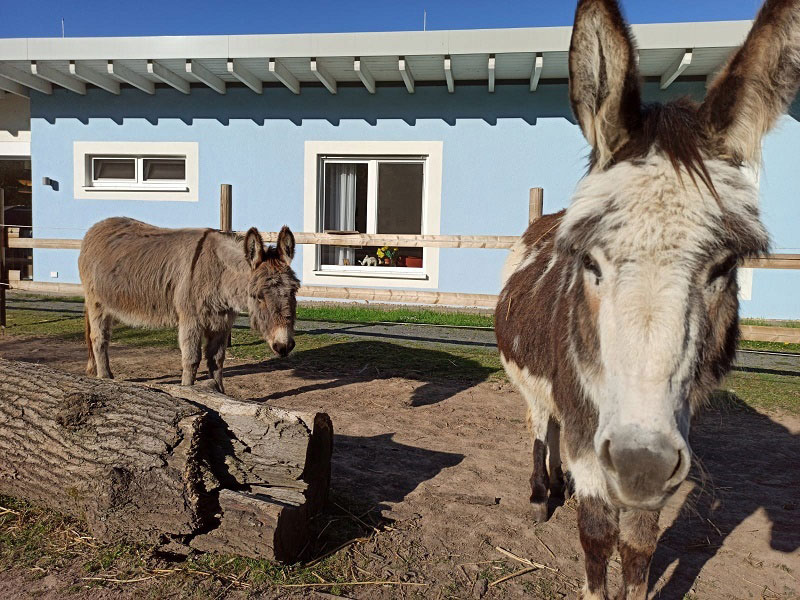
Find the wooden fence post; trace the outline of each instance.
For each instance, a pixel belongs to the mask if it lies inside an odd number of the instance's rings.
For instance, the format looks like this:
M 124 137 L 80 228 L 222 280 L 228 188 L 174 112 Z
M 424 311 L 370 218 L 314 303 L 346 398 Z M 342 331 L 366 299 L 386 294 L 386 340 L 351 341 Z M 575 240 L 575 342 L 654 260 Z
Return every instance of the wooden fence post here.
M 530 188 L 529 201 L 529 223 L 531 223 L 543 215 L 543 188 L 537 187 L 535 188 Z
M 221 184 L 220 191 L 220 230 L 224 232 L 232 232 L 232 184 Z M 227 347 L 231 347 L 232 343 L 232 333 L 228 335 Z
M 220 230 L 224 232 L 228 232 L 232 231 L 232 188 L 231 184 L 221 184 L 220 195 Z
M 4 189 L 0 186 L 0 335 L 4 335 L 6 326 L 6 289 L 8 285 L 8 271 L 6 261 L 7 229 L 5 226 L 4 215 L 5 206 L 4 201 Z

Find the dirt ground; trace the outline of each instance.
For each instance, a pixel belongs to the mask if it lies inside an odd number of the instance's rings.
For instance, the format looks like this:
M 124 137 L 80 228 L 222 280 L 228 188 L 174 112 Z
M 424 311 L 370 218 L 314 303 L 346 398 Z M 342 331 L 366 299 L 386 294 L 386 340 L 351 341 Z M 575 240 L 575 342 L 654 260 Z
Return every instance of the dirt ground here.
M 577 535 L 575 507 L 571 502 L 556 507 L 548 523 L 533 526 L 527 502 L 531 447 L 525 427 L 523 401 L 510 385 L 480 377 L 471 381 L 427 380 L 416 372 L 397 377 L 360 364 L 345 373 L 326 368 L 324 357 L 309 350 L 300 368 L 287 369 L 278 361 L 229 360 L 226 364 L 226 385 L 229 395 L 284 407 L 329 412 L 336 432 L 331 492 L 334 501 L 367 508 L 362 519 L 383 517 L 387 525 L 367 541 L 350 546 L 362 579 L 388 579 L 427 585 L 350 587 L 339 592 L 349 598 L 481 598 L 575 598 L 582 581 L 582 553 Z M 705 474 L 696 469 L 661 516 L 662 536 L 653 563 L 650 586 L 659 598 L 798 598 L 800 589 L 800 418 L 787 414 L 762 414 L 743 404 L 710 410 L 693 425 L 692 446 Z M 125 348 L 112 347 L 112 366 L 118 379 L 177 381 L 181 366 L 177 350 Z M 5 339 L 0 342 L 0 357 L 32 361 L 81 374 L 86 359 L 82 344 L 44 339 Z M 18 571 L 0 573 L 0 598 L 28 597 L 59 598 L 73 573 L 56 573 L 35 581 Z M 507 560 L 506 565 L 491 562 L 503 558 L 496 546 L 548 566 L 488 588 L 485 584 L 523 566 Z M 87 598 L 146 597 L 148 583 L 94 591 Z M 332 597 L 313 591 L 284 589 L 264 597 Z M 620 584 L 619 562 L 615 557 L 609 572 L 612 593 Z

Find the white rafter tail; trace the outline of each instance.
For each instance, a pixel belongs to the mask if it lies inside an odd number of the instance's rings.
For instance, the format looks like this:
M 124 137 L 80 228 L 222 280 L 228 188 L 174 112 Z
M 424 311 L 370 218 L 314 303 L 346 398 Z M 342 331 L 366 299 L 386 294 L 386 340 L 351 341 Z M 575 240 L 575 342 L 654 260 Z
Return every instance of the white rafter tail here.
M 0 64 L 0 75 L 12 81 L 45 94 L 52 94 L 52 84 L 49 82 L 37 77 L 30 73 L 27 73 L 10 65 Z
M 496 58 L 494 54 L 490 54 L 488 60 L 488 90 L 491 94 L 495 91 L 496 75 Z
M 449 93 L 454 93 L 455 89 L 454 84 L 454 78 L 452 70 L 452 62 L 450 56 L 446 56 L 444 59 L 444 70 L 447 87 Z
M 86 87 L 85 83 L 51 67 L 31 61 L 31 73 L 50 82 L 58 85 L 75 93 L 82 95 L 86 95 Z
M 120 86 L 119 82 L 105 75 L 92 70 L 85 66 L 74 61 L 70 61 L 69 66 L 69 70 L 72 75 L 85 82 L 90 83 L 113 94 L 120 95 Z
M 30 94 L 28 88 L 20 84 L 0 75 L 0 90 L 19 96 L 26 98 L 29 98 Z
M 142 91 L 151 95 L 155 93 L 155 84 L 151 81 L 115 61 L 109 60 L 107 64 L 107 73 L 121 82 L 126 83 Z
M 263 94 L 263 82 L 251 72 L 243 66 L 235 59 L 229 59 L 227 62 L 227 71 L 230 74 L 257 94 Z
M 291 91 L 295 94 L 300 94 L 300 83 L 296 77 L 281 63 L 274 59 L 270 59 L 268 67 L 270 72 Z
M 538 88 L 543 68 L 543 56 L 540 54 L 536 54 L 531 74 L 530 81 L 530 91 L 533 92 L 537 90 Z
M 405 57 L 399 57 L 398 63 L 398 67 L 402 78 L 405 85 L 409 93 L 414 93 L 415 89 L 415 81 L 409 65 Z
M 197 60 L 187 59 L 185 65 L 186 73 L 191 75 L 200 82 L 205 84 L 212 89 L 220 94 L 226 94 L 226 84 L 222 79 L 210 71 Z
M 335 94 L 337 93 L 337 83 L 335 79 L 319 62 L 316 58 L 311 58 L 310 63 L 310 70 L 314 75 L 326 88 L 330 93 Z
M 359 57 L 354 60 L 354 70 L 365 87 L 371 94 L 376 94 L 376 83 L 374 77 L 368 69 L 363 63 Z
M 669 68 L 661 77 L 660 87 L 662 90 L 666 89 L 691 65 L 693 54 L 692 50 L 686 50 L 682 56 L 672 64 Z
M 166 84 L 183 93 L 188 95 L 190 92 L 190 85 L 188 81 L 180 77 L 175 73 L 156 61 L 148 60 L 147 63 L 147 72 Z

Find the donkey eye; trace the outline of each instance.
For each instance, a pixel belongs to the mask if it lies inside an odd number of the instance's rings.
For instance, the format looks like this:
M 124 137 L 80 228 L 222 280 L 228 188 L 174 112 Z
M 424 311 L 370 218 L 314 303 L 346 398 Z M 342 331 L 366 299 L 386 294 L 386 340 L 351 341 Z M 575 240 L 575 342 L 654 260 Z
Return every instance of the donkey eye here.
M 583 255 L 583 266 L 585 270 L 593 274 L 597 279 L 596 283 L 599 284 L 599 280 L 601 279 L 602 275 L 601 271 L 599 267 L 592 257 L 588 253 Z
M 728 275 L 737 266 L 738 260 L 737 256 L 732 255 L 715 265 L 710 269 L 707 284 L 711 284 L 719 278 Z

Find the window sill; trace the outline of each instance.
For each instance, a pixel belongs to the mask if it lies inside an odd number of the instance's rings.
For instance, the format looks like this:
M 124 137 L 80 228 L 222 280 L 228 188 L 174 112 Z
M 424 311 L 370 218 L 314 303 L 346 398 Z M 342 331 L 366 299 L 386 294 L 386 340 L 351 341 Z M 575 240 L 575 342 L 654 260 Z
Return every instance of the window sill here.
M 377 279 L 406 280 L 427 281 L 429 278 L 428 274 L 422 269 L 393 268 L 392 267 L 371 269 L 367 268 L 333 269 L 318 269 L 313 271 L 313 276 L 338 277 L 353 277 Z
M 85 186 L 82 188 L 84 192 L 133 192 L 137 193 L 142 192 L 157 192 L 161 193 L 166 192 L 189 192 L 189 188 L 187 186 L 177 187 L 140 187 L 94 186 Z

